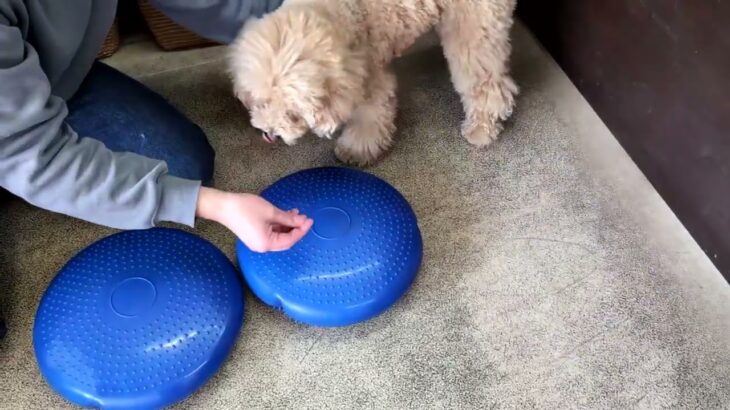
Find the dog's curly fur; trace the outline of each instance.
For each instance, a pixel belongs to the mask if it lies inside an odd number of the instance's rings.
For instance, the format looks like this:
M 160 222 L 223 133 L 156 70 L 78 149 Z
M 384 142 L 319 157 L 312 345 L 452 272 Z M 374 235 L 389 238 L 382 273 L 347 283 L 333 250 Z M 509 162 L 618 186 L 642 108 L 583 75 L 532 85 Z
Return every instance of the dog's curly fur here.
M 310 130 L 321 137 L 331 138 L 344 125 L 336 146 L 336 155 L 344 162 L 366 165 L 376 160 L 392 143 L 396 110 L 396 80 L 389 63 L 411 46 L 420 36 L 433 29 L 439 34 L 455 88 L 460 95 L 466 114 L 461 130 L 464 137 L 474 145 L 485 146 L 496 139 L 502 128 L 501 122 L 511 115 L 517 88 L 508 71 L 510 48 L 509 37 L 516 0 L 287 0 L 277 11 L 246 24 L 230 48 L 229 60 L 235 95 L 250 112 L 252 125 L 270 136 L 277 136 L 290 145 Z

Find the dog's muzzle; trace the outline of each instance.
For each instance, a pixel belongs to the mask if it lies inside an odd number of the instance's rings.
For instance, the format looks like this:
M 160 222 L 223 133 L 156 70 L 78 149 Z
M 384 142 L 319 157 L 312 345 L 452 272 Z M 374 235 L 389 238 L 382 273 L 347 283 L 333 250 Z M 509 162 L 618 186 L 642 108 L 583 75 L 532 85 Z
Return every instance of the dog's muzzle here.
M 279 138 L 278 136 L 268 131 L 263 131 L 262 136 L 264 140 L 268 143 L 272 144 L 276 142 Z

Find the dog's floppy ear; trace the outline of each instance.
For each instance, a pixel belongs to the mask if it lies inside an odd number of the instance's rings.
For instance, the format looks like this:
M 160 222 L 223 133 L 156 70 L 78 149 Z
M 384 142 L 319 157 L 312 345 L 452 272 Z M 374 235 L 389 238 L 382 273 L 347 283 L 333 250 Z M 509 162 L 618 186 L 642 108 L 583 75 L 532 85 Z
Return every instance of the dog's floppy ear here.
M 323 94 L 317 97 L 317 101 L 316 105 L 322 109 L 326 109 L 330 108 L 333 103 L 333 100 L 338 92 L 338 90 L 334 79 L 329 76 L 323 81 L 321 88 L 324 92 Z
M 333 89 L 329 86 L 329 82 L 327 82 L 324 89 L 326 90 L 325 94 L 317 97 L 315 105 L 319 110 L 325 110 L 329 108 L 331 104 L 332 95 Z
M 323 99 L 318 99 L 317 106 L 312 114 L 316 123 L 319 123 L 323 121 L 325 116 L 329 116 L 329 98 L 321 98 Z
M 327 130 L 328 133 L 333 133 L 340 125 L 348 120 L 354 107 L 353 106 L 354 100 L 345 95 L 341 94 L 341 90 L 336 87 L 334 80 L 330 79 L 325 82 L 324 89 L 326 93 L 317 97 L 315 105 L 317 107 L 313 115 L 314 123 L 316 127 L 322 130 Z

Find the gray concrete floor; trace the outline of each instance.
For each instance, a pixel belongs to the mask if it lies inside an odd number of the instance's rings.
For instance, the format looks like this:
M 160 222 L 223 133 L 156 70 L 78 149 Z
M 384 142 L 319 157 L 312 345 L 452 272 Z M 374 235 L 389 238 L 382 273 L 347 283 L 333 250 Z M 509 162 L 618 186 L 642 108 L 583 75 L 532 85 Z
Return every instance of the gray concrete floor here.
M 245 325 L 231 357 L 212 381 L 177 408 L 647 408 L 730 408 L 730 288 L 564 74 L 524 29 L 515 29 L 514 74 L 522 89 L 517 108 L 500 141 L 487 150 L 475 150 L 458 136 L 458 124 L 463 115 L 438 47 L 405 56 L 398 64 L 401 95 L 398 140 L 390 156 L 369 170 L 394 184 L 410 200 L 419 218 L 425 245 L 424 265 L 411 291 L 384 315 L 354 327 L 323 330 L 294 324 L 248 295 Z M 250 127 L 230 93 L 219 48 L 162 54 L 148 43 L 138 42 L 125 48 L 109 61 L 167 97 L 207 131 L 218 153 L 216 181 L 222 188 L 256 191 L 294 170 L 335 163 L 331 142 L 312 139 L 294 148 L 266 146 Z M 35 367 L 30 329 L 39 299 L 52 276 L 75 252 L 112 231 L 14 202 L 5 205 L 0 216 L 0 290 L 12 329 L 0 348 L 0 408 L 17 409 L 71 407 L 48 388 Z M 217 225 L 202 221 L 196 230 L 234 258 L 233 236 Z

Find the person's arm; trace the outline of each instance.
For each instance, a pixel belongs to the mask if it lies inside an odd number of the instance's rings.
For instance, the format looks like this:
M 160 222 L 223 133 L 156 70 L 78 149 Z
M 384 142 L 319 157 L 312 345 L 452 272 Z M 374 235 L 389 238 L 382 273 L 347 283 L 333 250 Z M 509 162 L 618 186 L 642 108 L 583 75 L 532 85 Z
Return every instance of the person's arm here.
M 24 39 L 20 29 L 10 24 L 15 17 L 0 13 L 0 186 L 39 207 L 107 226 L 126 229 L 149 228 L 163 220 L 193 226 L 200 182 L 168 176 L 166 163 L 129 153 L 114 153 L 99 141 L 89 138 L 80 138 L 64 121 L 67 115 L 66 104 L 61 98 L 51 95 L 51 86 L 40 65 L 37 53 Z
M 174 222 L 192 226 L 196 216 L 219 222 L 228 228 L 254 251 L 276 251 L 290 248 L 308 232 L 314 222 L 295 211 L 283 212 L 257 195 L 224 192 L 208 188 L 200 189 L 200 182 L 183 179 L 168 175 L 166 163 L 134 154 L 113 152 L 100 142 L 90 138 L 81 138 L 64 122 L 68 110 L 62 99 L 52 95 L 49 82 L 42 70 L 35 50 L 23 40 L 21 31 L 8 23 L 9 19 L 0 11 L 0 186 L 31 203 L 42 208 L 106 226 L 125 229 L 140 229 L 152 227 L 161 221 Z
M 274 10 L 280 6 L 283 0 L 150 0 L 153 6 L 174 21 L 201 36 L 225 44 L 229 44 L 234 40 L 244 23 L 251 17 L 260 17 Z

